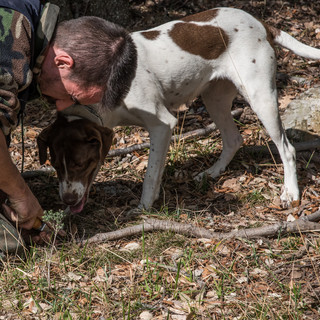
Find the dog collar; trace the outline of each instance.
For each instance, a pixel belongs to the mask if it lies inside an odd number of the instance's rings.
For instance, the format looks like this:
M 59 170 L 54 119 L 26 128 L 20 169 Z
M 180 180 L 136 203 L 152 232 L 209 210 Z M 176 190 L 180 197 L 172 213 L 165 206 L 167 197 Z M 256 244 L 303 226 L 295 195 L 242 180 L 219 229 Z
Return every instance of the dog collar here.
M 97 110 L 98 106 L 99 105 L 73 105 L 60 112 L 64 115 L 73 116 L 76 118 L 83 118 L 91 121 L 101 126 L 103 126 L 103 121 Z

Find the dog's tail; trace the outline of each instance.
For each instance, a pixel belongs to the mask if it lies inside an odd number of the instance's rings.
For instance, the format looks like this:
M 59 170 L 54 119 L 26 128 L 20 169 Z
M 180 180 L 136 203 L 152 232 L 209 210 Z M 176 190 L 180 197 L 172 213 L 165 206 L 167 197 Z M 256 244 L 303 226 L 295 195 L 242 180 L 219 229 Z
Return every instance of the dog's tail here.
M 274 43 L 279 45 L 287 49 L 288 49 L 297 55 L 310 59 L 320 60 L 320 50 L 304 44 L 293 37 L 291 36 L 287 33 L 276 28 L 268 26 L 267 25 L 268 36 L 270 36 Z

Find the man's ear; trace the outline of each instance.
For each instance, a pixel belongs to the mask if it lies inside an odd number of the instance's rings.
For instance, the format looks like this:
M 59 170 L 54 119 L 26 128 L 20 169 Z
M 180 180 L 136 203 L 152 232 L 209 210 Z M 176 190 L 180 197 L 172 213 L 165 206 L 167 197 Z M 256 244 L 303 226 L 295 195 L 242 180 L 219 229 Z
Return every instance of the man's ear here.
M 72 57 L 65 52 L 61 50 L 55 57 L 54 60 L 55 63 L 58 68 L 63 68 L 72 69 L 74 65 L 74 61 Z

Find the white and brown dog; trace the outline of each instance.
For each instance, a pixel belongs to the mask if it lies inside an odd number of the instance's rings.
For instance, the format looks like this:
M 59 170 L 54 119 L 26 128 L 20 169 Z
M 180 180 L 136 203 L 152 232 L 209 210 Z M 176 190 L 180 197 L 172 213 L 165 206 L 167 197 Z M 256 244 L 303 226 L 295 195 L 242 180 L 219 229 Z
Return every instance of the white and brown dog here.
M 278 44 L 305 58 L 320 59 L 320 50 L 304 45 L 283 31 L 267 26 L 244 11 L 228 8 L 217 8 L 164 24 L 158 27 L 145 31 L 135 32 L 130 35 L 136 48 L 137 56 L 137 63 L 134 76 L 128 91 L 122 102 L 110 109 L 100 107 L 99 116 L 103 127 L 111 128 L 121 125 L 136 125 L 144 127 L 150 134 L 150 154 L 140 204 L 140 208 L 150 208 L 158 196 L 163 170 L 172 132 L 177 121 L 170 111 L 197 96 L 201 97 L 212 119 L 220 130 L 223 143 L 223 151 L 217 162 L 198 176 L 208 175 L 213 178 L 219 176 L 225 169 L 241 145 L 243 140 L 230 114 L 232 102 L 238 92 L 246 99 L 261 121 L 279 150 L 284 169 L 284 183 L 281 199 L 285 206 L 300 199 L 296 172 L 295 151 L 286 136 L 279 117 L 276 85 L 275 81 L 276 65 L 276 58 L 273 45 Z M 59 129 L 59 136 L 49 128 L 39 138 L 43 163 L 47 154 L 43 148 L 49 145 L 54 167 L 58 170 L 61 197 L 77 211 L 82 209 L 96 171 L 110 146 L 112 133 L 94 124 L 95 134 L 91 136 L 92 132 L 84 130 L 87 120 L 77 120 L 67 115 L 67 119 Z M 68 114 L 77 113 L 78 105 L 67 110 Z M 96 152 L 87 151 L 96 144 Z M 104 138 L 97 138 L 97 131 L 103 134 Z M 78 164 L 79 170 L 74 176 L 73 172 Z M 101 146 L 101 142 L 107 142 L 109 146 Z M 78 124 L 74 121 L 85 121 Z

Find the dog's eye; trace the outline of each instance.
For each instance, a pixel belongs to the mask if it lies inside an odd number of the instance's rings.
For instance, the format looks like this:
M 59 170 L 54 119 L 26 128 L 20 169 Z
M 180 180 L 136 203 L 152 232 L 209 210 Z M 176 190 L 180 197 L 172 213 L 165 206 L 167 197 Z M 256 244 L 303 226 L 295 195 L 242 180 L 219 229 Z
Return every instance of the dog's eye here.
M 100 141 L 96 138 L 91 138 L 87 140 L 88 143 L 93 144 L 100 144 Z
M 70 167 L 75 168 L 83 168 L 85 164 L 81 159 L 70 159 L 68 165 L 69 163 Z

